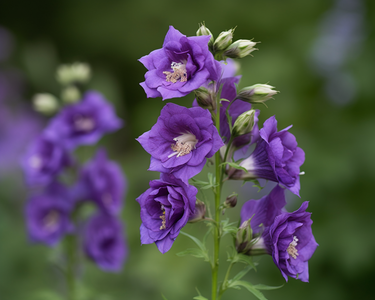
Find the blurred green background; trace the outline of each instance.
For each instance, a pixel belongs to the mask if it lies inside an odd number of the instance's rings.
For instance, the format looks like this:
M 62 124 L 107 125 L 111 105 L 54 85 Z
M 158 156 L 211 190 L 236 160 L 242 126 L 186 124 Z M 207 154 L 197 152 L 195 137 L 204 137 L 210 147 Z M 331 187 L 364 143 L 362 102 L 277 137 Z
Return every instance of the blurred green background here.
M 130 254 L 122 272 L 115 274 L 100 272 L 92 262 L 85 262 L 84 282 L 100 295 L 107 295 L 115 299 L 162 299 L 162 293 L 170 300 L 192 299 L 196 295 L 195 286 L 204 296 L 209 297 L 211 276 L 208 263 L 192 257 L 177 257 L 176 253 L 193 246 L 189 239 L 181 235 L 167 254 L 160 254 L 155 245 L 139 245 L 139 206 L 135 199 L 148 188 L 148 181 L 158 177 L 158 173 L 148 172 L 149 156 L 134 139 L 154 125 L 164 103 L 159 99 L 148 99 L 139 84 L 144 78 L 145 68 L 136 60 L 161 46 L 170 24 L 188 36 L 194 35 L 203 20 L 214 35 L 237 26 L 234 39 L 253 39 L 261 42 L 252 56 L 241 60 L 241 87 L 257 83 L 270 83 L 281 93 L 268 102 L 268 109 L 261 107 L 260 124 L 273 115 L 277 116 L 279 130 L 293 123 L 291 131 L 306 154 L 306 161 L 302 168 L 306 173 L 301 179 L 301 199 L 288 194 L 290 210 L 294 210 L 304 201 L 310 201 L 309 209 L 313 214 L 313 234 L 320 245 L 309 263 L 310 284 L 291 279 L 280 290 L 263 292 L 270 299 L 372 299 L 375 276 L 375 199 L 373 189 L 375 181 L 375 109 L 374 98 L 375 36 L 375 1 L 352 0 L 361 5 L 356 22 L 363 24 L 342 39 L 347 43 L 319 48 L 317 57 L 315 50 L 320 37 L 329 31 L 324 21 L 332 10 L 349 1 L 300 0 L 166 1 L 140 0 L 136 1 L 56 0 L 52 1 L 0 1 L 0 25 L 9 30 L 14 38 L 14 49 L 9 64 L 24 74 L 27 85 L 24 97 L 27 103 L 35 92 L 60 93 L 53 75 L 58 64 L 82 61 L 91 64 L 94 76 L 89 86 L 100 91 L 115 104 L 118 115 L 125 120 L 126 126 L 116 133 L 109 135 L 100 143 L 109 147 L 109 156 L 121 164 L 128 180 L 128 190 L 123 214 Z M 49 264 L 50 248 L 28 243 L 23 222 L 23 206 L 26 195 L 19 170 L 0 178 L 0 300 L 20 300 L 29 299 L 40 290 L 61 288 L 60 276 Z M 245 278 L 251 282 L 282 286 L 284 280 L 270 257 L 261 257 L 258 272 L 250 272 Z M 239 203 L 228 215 L 236 222 L 243 202 L 262 197 L 251 187 L 231 182 L 226 186 L 225 194 L 240 189 Z M 246 290 L 230 290 L 221 299 L 255 299 Z M 350 48 L 341 63 L 330 74 L 329 63 L 335 56 L 334 46 L 340 52 Z M 350 74 L 350 82 L 340 81 L 327 94 L 326 83 L 343 73 Z M 183 230 L 201 236 L 205 224 L 189 225 Z M 193 96 L 171 100 L 181 105 L 190 106 Z M 342 25 L 338 26 L 337 35 L 343 34 Z M 225 262 L 226 254 L 223 248 L 221 261 Z M 230 244 L 230 239 L 224 239 L 223 244 Z

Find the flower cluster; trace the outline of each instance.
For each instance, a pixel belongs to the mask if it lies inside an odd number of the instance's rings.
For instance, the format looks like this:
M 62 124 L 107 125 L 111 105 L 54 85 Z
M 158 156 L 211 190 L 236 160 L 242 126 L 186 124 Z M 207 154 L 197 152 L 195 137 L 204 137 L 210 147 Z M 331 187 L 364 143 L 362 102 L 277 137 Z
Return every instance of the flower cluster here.
M 258 128 L 259 109 L 254 109 L 252 105 L 263 104 L 277 93 L 272 86 L 265 84 L 256 84 L 237 90 L 241 76 L 236 76 L 237 64 L 232 58 L 243 58 L 252 52 L 256 43 L 249 40 L 238 40 L 233 42 L 233 30 L 223 31 L 216 39 L 204 24 L 197 31 L 197 37 L 187 37 L 171 26 L 164 40 L 163 47 L 141 58 L 140 62 L 148 69 L 141 85 L 149 98 L 162 97 L 162 100 L 184 96 L 194 91 L 195 99 L 191 109 L 167 102 L 155 125 L 137 139 L 144 149 L 151 155 L 150 170 L 161 172 L 160 179 L 151 181 L 150 188 L 136 200 L 140 203 L 142 224 L 140 228 L 142 244 L 155 243 L 162 254 L 168 251 L 181 230 L 189 220 L 205 220 L 206 207 L 196 198 L 197 188 L 189 184 L 190 178 L 196 186 L 204 189 L 213 188 L 216 200 L 220 198 L 221 186 L 225 180 L 257 181 L 260 177 L 277 183 L 271 193 L 259 200 L 250 200 L 243 205 L 241 212 L 241 225 L 235 235 L 237 252 L 249 255 L 270 254 L 286 280 L 288 276 L 308 281 L 308 261 L 317 247 L 311 228 L 310 213 L 306 212 L 307 202 L 303 203 L 300 209 L 291 213 L 285 211 L 285 188 L 299 196 L 300 186 L 300 168 L 305 159 L 304 151 L 299 147 L 293 134 L 288 131 L 290 126 L 278 132 L 276 117 L 272 117 L 265 121 L 262 128 Z M 202 171 L 207 159 L 215 155 L 216 176 L 206 183 L 192 178 Z M 237 203 L 237 194 L 219 205 L 215 200 L 215 219 L 208 219 L 220 228 L 218 212 L 225 213 L 225 209 L 234 207 Z M 221 229 L 214 230 L 215 250 L 219 242 Z M 253 143 L 251 154 L 235 162 L 235 157 L 247 153 Z M 214 261 L 219 259 L 216 249 Z M 229 283 L 223 282 L 222 289 Z M 213 265 L 213 272 L 218 270 Z
M 120 271 L 127 253 L 122 224 L 119 217 L 126 188 L 126 181 L 120 167 L 114 162 L 108 159 L 106 153 L 103 149 L 98 150 L 93 158 L 81 166 L 74 156 L 74 150 L 83 145 L 95 145 L 103 135 L 117 130 L 122 127 L 122 120 L 117 117 L 113 107 L 98 91 L 88 91 L 83 95 L 81 100 L 74 103 L 68 103 L 52 118 L 47 126 L 37 138 L 32 142 L 23 158 L 22 163 L 26 182 L 30 190 L 30 194 L 25 211 L 28 233 L 31 240 L 53 246 L 61 240 L 67 234 L 73 235 L 82 240 L 83 250 L 101 269 L 108 271 Z M 80 219 L 84 202 L 91 202 L 96 207 L 96 211 L 84 223 Z M 49 102 L 48 96 L 43 103 Z M 78 228 L 83 225 L 83 229 Z

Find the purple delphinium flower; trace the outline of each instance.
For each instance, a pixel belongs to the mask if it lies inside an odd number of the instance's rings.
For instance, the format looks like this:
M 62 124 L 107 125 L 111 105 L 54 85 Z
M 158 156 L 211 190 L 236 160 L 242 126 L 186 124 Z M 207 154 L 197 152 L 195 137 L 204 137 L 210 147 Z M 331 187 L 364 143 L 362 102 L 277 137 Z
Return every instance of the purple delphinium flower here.
M 265 196 L 258 200 L 250 200 L 245 202 L 241 209 L 241 224 L 246 221 L 251 219 L 250 224 L 252 230 L 254 234 L 259 234 L 257 233 L 263 232 L 264 228 L 270 226 L 277 215 L 281 214 L 283 209 L 286 204 L 284 189 L 277 184 L 269 194 Z M 263 225 L 260 227 L 261 223 Z
M 141 215 L 142 223 L 140 228 L 141 240 L 141 244 L 148 244 L 155 243 L 161 253 L 165 253 L 171 248 L 174 241 L 177 237 L 180 231 L 186 224 L 190 217 L 194 215 L 197 190 L 194 186 L 186 185 L 179 179 L 169 174 L 161 174 L 160 180 L 154 180 L 150 181 L 150 188 L 137 198 L 141 208 Z
M 255 178 L 262 178 L 277 182 L 289 189 L 290 191 L 299 196 L 300 184 L 299 178 L 300 168 L 306 158 L 303 150 L 297 146 L 296 140 L 293 134 L 289 133 L 290 126 L 278 132 L 277 129 L 277 122 L 274 116 L 265 121 L 263 127 L 260 131 L 260 137 L 254 152 L 240 163 L 240 166 L 246 168 L 248 172 L 241 170 L 236 170 L 229 174 L 232 179 L 245 180 Z
M 27 183 L 32 186 L 38 186 L 36 185 L 45 186 L 52 182 L 56 176 L 66 167 L 72 164 L 72 159 L 69 152 L 64 147 L 61 143 L 51 139 L 42 134 L 34 140 L 34 141 L 29 147 L 22 161 L 22 165 Z
M 123 236 L 123 230 L 121 222 L 114 217 L 106 214 L 99 214 L 92 216 L 86 225 L 84 232 L 83 239 L 85 253 L 102 269 L 106 271 L 117 272 L 121 270 L 128 251 Z
M 72 232 L 74 228 L 69 218 L 69 216 L 73 206 L 67 190 L 59 184 L 53 183 L 44 194 L 35 195 L 30 198 L 26 204 L 25 213 L 28 232 L 31 240 L 37 242 L 41 242 L 51 246 L 55 245 L 66 233 Z
M 308 282 L 309 278 L 308 269 L 308 262 L 318 246 L 312 233 L 311 224 L 312 226 L 311 213 L 307 212 L 308 202 L 304 202 L 298 210 L 290 213 L 284 212 L 276 216 L 271 226 L 268 227 L 263 234 L 265 244 L 268 252 L 271 254 L 276 265 L 280 270 L 286 281 L 288 281 L 288 276 L 298 279 L 304 282 Z
M 172 26 L 170 26 L 161 49 L 154 50 L 148 55 L 142 57 L 139 60 L 148 70 L 145 75 L 145 81 L 140 84 L 144 89 L 148 98 L 162 97 L 163 100 L 173 98 L 183 97 L 203 85 L 209 80 L 218 80 L 218 62 L 214 58 L 208 48 L 208 43 L 211 36 L 201 36 L 187 37 L 181 33 Z
M 173 173 L 175 177 L 179 178 L 187 185 L 188 179 L 198 174 L 204 166 L 207 157 L 211 157 L 224 145 L 211 118 L 210 112 L 199 107 L 189 108 L 184 107 L 171 103 L 167 103 L 162 110 L 157 122 L 150 131 L 144 133 L 137 139 L 145 150 L 151 155 L 151 162 L 149 170 L 165 173 Z
M 118 214 L 121 210 L 126 186 L 125 179 L 122 170 L 115 162 L 108 160 L 105 150 L 99 150 L 94 158 L 83 167 L 80 177 L 80 179 L 75 189 L 76 193 L 75 197 L 77 197 L 81 200 L 89 199 L 95 201 L 102 210 L 110 214 Z
M 71 149 L 81 145 L 87 145 L 96 143 L 104 134 L 118 130 L 122 125 L 123 122 L 116 116 L 113 106 L 98 92 L 94 91 L 85 92 L 83 99 L 79 102 L 65 107 L 50 123 L 46 130 L 47 135 L 56 140 L 63 142 L 67 147 Z

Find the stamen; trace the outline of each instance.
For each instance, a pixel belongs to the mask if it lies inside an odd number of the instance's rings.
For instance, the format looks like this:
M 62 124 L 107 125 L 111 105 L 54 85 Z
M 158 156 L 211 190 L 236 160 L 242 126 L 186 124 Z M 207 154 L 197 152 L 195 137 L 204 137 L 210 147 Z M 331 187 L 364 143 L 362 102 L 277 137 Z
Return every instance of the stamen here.
M 56 210 L 52 210 L 45 216 L 43 220 L 43 224 L 46 230 L 51 231 L 55 231 L 60 218 L 59 214 Z
M 166 229 L 166 224 L 165 211 L 163 211 L 163 215 L 160 216 L 160 217 L 162 221 L 162 225 L 160 226 L 160 230 Z M 162 208 L 163 210 L 165 209 L 163 208 Z
M 181 82 L 186 82 L 187 80 L 187 73 L 185 64 L 181 63 L 172 62 L 171 65 L 173 72 L 165 71 L 162 73 L 166 75 L 166 81 L 169 82 L 176 83 L 179 79 L 180 81 Z
M 171 144 L 171 148 L 174 152 L 172 154 L 168 155 L 168 158 L 170 158 L 176 155 L 177 155 L 177 157 L 183 156 L 190 153 L 190 152 L 197 147 L 195 147 L 198 141 L 195 136 L 194 134 L 189 133 L 185 133 L 181 135 L 173 139 L 173 140 L 177 142 L 175 144 Z
M 74 125 L 77 130 L 85 132 L 88 132 L 94 129 L 95 125 L 95 123 L 93 119 L 88 117 L 81 116 L 77 118 L 76 118 L 74 122 Z
M 289 245 L 287 249 L 288 254 L 294 258 L 295 260 L 299 254 L 298 255 L 298 251 L 295 247 L 297 246 L 298 238 L 295 236 L 293 236 L 293 240 Z

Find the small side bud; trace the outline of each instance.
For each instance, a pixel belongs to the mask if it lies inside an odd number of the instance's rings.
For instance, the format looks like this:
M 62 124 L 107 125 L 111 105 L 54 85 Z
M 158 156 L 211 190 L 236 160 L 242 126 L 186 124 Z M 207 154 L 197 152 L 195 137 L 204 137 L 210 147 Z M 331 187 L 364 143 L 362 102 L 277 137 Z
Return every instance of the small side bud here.
M 65 88 L 64 88 L 61 93 L 61 97 L 64 102 L 69 104 L 78 102 L 81 97 L 81 94 L 78 88 L 74 86 L 69 86 Z
M 201 87 L 194 91 L 195 93 L 196 99 L 199 105 L 200 106 L 205 109 L 214 110 L 216 109 L 216 103 L 213 98 L 212 92 L 210 90 L 203 87 Z
M 196 199 L 196 202 L 194 214 L 190 217 L 188 222 L 193 223 L 198 222 L 204 220 L 206 211 L 206 207 L 204 203 L 198 199 Z
M 210 35 L 211 37 L 208 43 L 209 48 L 211 48 L 213 46 L 214 40 L 213 34 L 211 32 L 204 24 L 201 24 L 201 25 L 197 31 L 196 34 L 197 36 L 201 36 Z
M 62 65 L 58 67 L 56 75 L 57 79 L 58 82 L 63 85 L 68 85 L 74 83 L 84 83 L 88 81 L 90 79 L 91 75 L 91 70 L 89 65 L 84 63 L 79 63 L 78 62 L 68 65 L 69 64 Z
M 240 90 L 236 98 L 245 101 L 249 102 L 253 104 L 258 104 L 263 103 L 271 98 L 276 94 L 279 92 L 272 89 L 275 87 L 265 84 L 256 84 L 248 87 L 246 87 Z
M 50 115 L 54 113 L 58 110 L 59 106 L 57 98 L 51 94 L 45 93 L 43 94 L 37 94 L 33 97 L 33 101 L 32 99 L 34 109 L 39 112 L 46 115 Z
M 237 193 L 233 193 L 227 197 L 224 203 L 225 208 L 231 208 L 235 207 L 237 203 L 237 199 L 238 195 Z
M 251 219 L 248 220 L 243 222 L 239 228 L 236 235 L 236 249 L 238 253 L 247 253 L 251 248 L 252 244 L 251 242 L 253 233 L 250 224 Z
M 214 52 L 225 51 L 232 42 L 234 29 L 229 29 L 231 30 L 221 32 L 214 42 L 213 47 Z
M 250 110 L 245 112 L 240 115 L 236 120 L 233 126 L 232 133 L 233 137 L 235 137 L 249 133 L 252 131 L 254 124 L 255 111 L 256 110 L 252 109 Z
M 252 51 L 257 50 L 257 49 L 253 47 L 257 44 L 256 43 L 249 40 L 238 40 L 233 43 L 224 51 L 223 55 L 227 57 L 234 58 L 242 58 L 250 54 Z

